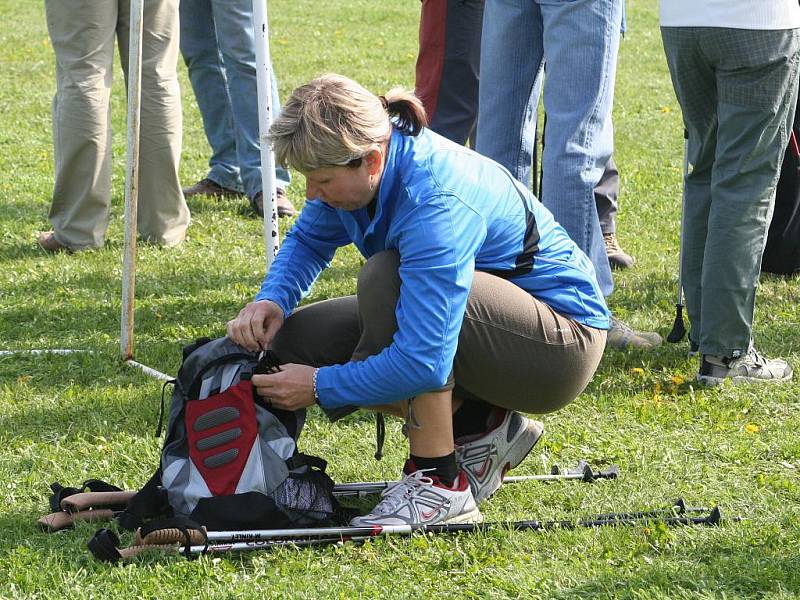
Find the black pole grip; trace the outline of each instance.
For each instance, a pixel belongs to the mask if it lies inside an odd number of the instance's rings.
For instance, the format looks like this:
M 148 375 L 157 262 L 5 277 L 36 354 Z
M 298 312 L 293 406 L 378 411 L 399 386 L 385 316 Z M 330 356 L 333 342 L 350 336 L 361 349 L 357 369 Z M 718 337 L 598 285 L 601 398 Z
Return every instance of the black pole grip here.
M 682 340 L 686 333 L 683 317 L 683 305 L 679 304 L 676 304 L 676 314 L 672 329 L 666 338 L 669 343 L 676 343 Z
M 106 528 L 102 528 L 96 532 L 87 545 L 89 550 L 96 559 L 106 562 L 116 563 L 123 558 L 118 549 L 120 541 L 117 535 L 112 531 Z

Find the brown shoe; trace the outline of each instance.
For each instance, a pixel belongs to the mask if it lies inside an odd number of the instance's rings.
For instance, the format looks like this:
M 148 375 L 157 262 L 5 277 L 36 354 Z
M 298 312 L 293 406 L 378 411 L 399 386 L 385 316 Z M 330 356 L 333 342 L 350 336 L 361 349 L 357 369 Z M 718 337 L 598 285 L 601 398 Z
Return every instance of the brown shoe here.
M 635 264 L 635 259 L 624 251 L 621 247 L 615 233 L 603 233 L 605 249 L 610 265 L 612 269 L 623 269 L 631 267 Z
M 45 232 L 40 232 L 37 241 L 39 246 L 44 250 L 51 253 L 66 252 L 71 252 L 70 248 L 60 243 L 56 238 L 53 230 Z
M 242 197 L 244 194 L 235 190 L 221 186 L 212 180 L 205 178 L 190 187 L 183 188 L 184 197 L 188 198 L 193 196 L 200 195 L 217 198 L 228 197 Z
M 291 203 L 284 189 L 280 188 L 277 188 L 276 193 L 276 201 L 278 217 L 292 217 L 297 216 L 298 212 Z M 250 201 L 252 210 L 260 217 L 264 217 L 263 202 L 263 196 L 262 192 L 258 192 Z

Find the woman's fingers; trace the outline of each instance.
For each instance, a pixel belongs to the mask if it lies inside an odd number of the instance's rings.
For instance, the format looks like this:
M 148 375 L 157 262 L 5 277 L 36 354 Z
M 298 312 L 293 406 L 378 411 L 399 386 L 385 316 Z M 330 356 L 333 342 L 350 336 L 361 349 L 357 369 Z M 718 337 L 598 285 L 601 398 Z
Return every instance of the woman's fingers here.
M 267 300 L 250 303 L 244 307 L 236 318 L 228 322 L 227 327 L 228 336 L 236 343 L 252 351 L 257 351 L 267 347 L 283 323 L 283 311 L 273 302 Z
M 312 405 L 315 401 L 312 380 L 314 368 L 305 365 L 287 364 L 281 366 L 281 371 L 273 374 L 261 374 L 252 376 L 252 382 L 258 394 L 268 400 L 269 405 L 286 410 L 295 410 Z

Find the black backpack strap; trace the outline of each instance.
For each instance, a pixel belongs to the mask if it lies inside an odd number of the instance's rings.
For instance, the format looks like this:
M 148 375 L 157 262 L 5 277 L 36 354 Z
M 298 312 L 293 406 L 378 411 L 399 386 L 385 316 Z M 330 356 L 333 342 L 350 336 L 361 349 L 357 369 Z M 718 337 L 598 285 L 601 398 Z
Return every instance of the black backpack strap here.
M 163 428 L 164 416 L 165 412 L 164 408 L 165 404 L 164 401 L 165 393 L 167 385 L 175 385 L 177 380 L 178 379 L 172 379 L 165 381 L 162 387 L 160 407 L 157 429 L 155 436 L 156 438 L 160 437 Z
M 292 471 L 305 466 L 316 469 L 320 471 L 325 472 L 327 468 L 327 461 L 319 457 L 298 452 L 294 452 L 296 453 L 286 461 L 286 465 L 289 470 Z
M 117 515 L 118 524 L 122 529 L 132 531 L 142 526 L 145 519 L 172 515 L 172 511 L 169 505 L 166 492 L 161 485 L 161 473 L 160 468 L 138 493 L 130 499 L 126 510 Z
M 374 455 L 374 458 L 379 461 L 383 459 L 383 448 L 385 440 L 385 419 L 382 412 L 375 412 L 376 420 L 376 451 Z

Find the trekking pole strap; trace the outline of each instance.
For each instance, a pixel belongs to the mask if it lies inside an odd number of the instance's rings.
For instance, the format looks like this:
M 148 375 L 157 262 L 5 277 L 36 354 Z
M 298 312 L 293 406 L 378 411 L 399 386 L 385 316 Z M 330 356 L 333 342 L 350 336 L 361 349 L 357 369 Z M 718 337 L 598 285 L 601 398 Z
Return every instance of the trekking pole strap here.
M 86 489 L 91 493 L 116 492 L 123 491 L 119 487 L 99 479 L 90 479 L 83 482 L 83 484 L 79 487 L 62 486 L 59 482 L 54 482 L 49 486 L 53 493 L 49 499 L 50 507 L 53 512 L 55 512 L 63 509 L 62 505 L 62 501 L 67 498 L 79 494 L 86 493 Z

